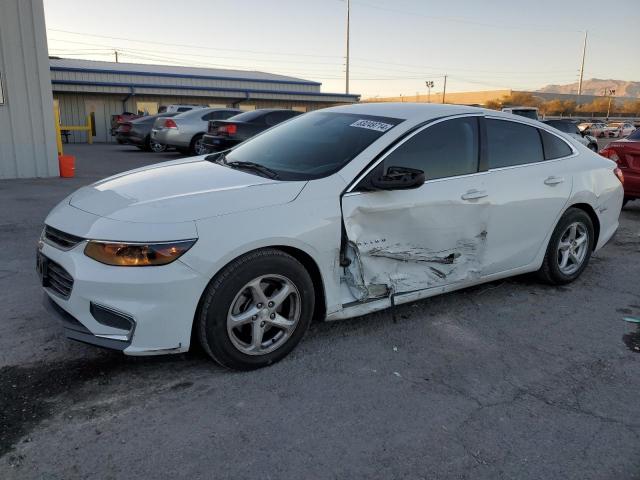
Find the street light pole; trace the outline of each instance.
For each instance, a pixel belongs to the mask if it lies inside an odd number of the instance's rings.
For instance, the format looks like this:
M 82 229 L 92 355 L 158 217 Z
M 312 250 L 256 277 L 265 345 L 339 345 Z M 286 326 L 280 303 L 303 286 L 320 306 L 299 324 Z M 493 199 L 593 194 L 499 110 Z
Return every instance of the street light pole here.
M 350 51 L 350 0 L 347 0 L 347 17 L 346 40 L 346 74 L 345 93 L 349 95 L 349 73 Z
M 442 97 L 442 101 L 443 105 L 445 103 L 446 89 L 447 80 L 447 76 L 445 73 L 444 78 L 444 84 Z
M 430 96 L 430 92 L 432 87 L 434 87 L 434 82 L 432 81 L 427 81 L 425 82 L 427 89 L 428 87 L 428 103 L 431 103 Z

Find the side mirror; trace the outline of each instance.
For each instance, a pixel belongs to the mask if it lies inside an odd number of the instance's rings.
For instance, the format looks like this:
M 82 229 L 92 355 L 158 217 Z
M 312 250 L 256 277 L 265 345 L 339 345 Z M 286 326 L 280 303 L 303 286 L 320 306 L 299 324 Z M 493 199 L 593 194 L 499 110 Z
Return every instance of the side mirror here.
M 374 189 L 381 190 L 401 190 L 418 188 L 424 184 L 425 180 L 425 173 L 421 170 L 404 167 L 396 167 L 392 166 L 387 168 L 386 172 L 376 169 L 372 174 L 370 182 Z

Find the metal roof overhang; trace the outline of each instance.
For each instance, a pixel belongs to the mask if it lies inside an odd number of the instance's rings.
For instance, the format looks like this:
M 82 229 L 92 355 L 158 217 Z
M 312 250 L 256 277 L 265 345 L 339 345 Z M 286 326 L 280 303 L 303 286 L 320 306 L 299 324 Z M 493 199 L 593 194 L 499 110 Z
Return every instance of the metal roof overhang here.
M 258 99 L 291 100 L 326 102 L 359 102 L 360 95 L 332 93 L 286 91 L 278 90 L 237 88 L 210 87 L 175 85 L 165 85 L 117 82 L 99 82 L 75 80 L 62 80 L 52 79 L 53 91 L 92 93 L 100 93 L 152 95 L 184 95 L 197 96 L 220 97 L 236 97 Z M 56 88 L 56 86 L 80 87 L 76 89 L 70 88 Z

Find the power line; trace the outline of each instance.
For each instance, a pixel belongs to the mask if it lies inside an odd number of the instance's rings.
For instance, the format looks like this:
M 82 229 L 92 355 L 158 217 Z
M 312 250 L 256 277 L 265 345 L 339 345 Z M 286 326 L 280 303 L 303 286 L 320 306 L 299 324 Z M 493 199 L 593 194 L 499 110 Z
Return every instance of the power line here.
M 290 56 L 318 57 L 331 58 L 344 58 L 339 55 L 324 55 L 274 51 L 265 51 L 241 49 L 216 48 L 210 47 L 206 47 L 199 45 L 174 43 L 146 40 L 141 40 L 123 37 L 110 36 L 94 34 L 83 32 L 76 32 L 65 30 L 51 28 L 47 28 L 48 31 L 91 37 L 102 38 L 113 40 L 117 40 L 133 42 L 147 44 L 189 48 L 204 50 L 219 51 L 225 51 L 242 52 L 260 54 L 266 54 Z

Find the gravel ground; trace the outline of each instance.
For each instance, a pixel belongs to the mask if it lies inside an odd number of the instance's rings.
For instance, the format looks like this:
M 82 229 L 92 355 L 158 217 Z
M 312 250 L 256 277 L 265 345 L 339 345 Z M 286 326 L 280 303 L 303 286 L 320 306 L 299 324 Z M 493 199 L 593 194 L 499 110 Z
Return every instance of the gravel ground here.
M 396 324 L 388 311 L 342 322 L 315 324 L 291 356 L 270 368 L 248 373 L 226 372 L 199 353 L 153 358 L 131 358 L 65 340 L 59 325 L 44 313 L 34 264 L 35 244 L 47 211 L 76 187 L 115 172 L 178 156 L 172 153 L 153 154 L 113 145 L 69 146 L 66 152 L 78 155 L 78 176 L 74 179 L 0 181 L 0 305 L 0 479 L 229 478 L 539 479 L 640 479 L 640 337 L 622 316 L 640 316 L 640 201 L 632 202 L 622 213 L 620 230 L 614 240 L 594 257 L 580 280 L 560 289 L 542 285 L 528 276 L 488 284 L 399 307 Z

